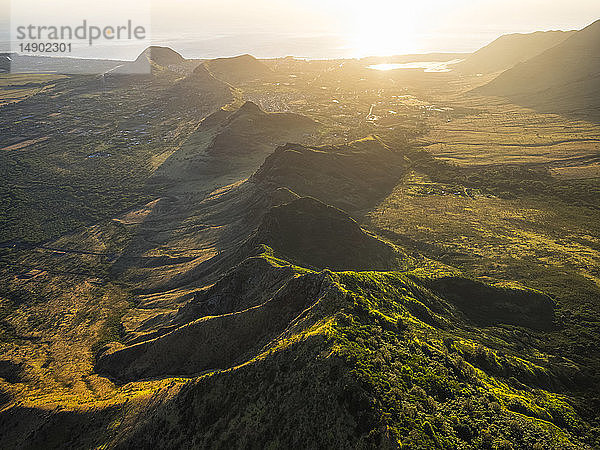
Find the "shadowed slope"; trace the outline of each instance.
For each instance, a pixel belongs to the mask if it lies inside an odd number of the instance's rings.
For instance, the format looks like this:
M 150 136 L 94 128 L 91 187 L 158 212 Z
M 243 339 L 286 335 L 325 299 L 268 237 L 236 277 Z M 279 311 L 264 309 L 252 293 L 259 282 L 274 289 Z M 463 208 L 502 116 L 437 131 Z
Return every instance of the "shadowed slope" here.
M 227 173 L 237 173 L 237 179 L 242 179 L 251 175 L 262 163 L 265 157 L 279 145 L 292 141 L 303 141 L 316 132 L 320 124 L 307 117 L 291 113 L 267 113 L 251 102 L 246 102 L 236 110 L 220 109 L 204 119 L 178 150 L 161 166 L 155 175 L 187 181 L 194 179 L 204 180 Z M 224 83 L 214 78 L 203 66 L 199 66 L 193 74 L 176 86 L 174 97 L 184 104 L 194 101 L 194 89 L 199 90 L 198 96 L 200 104 L 205 101 L 203 95 L 213 96 L 218 89 L 210 91 L 200 90 L 211 83 L 202 82 L 198 77 L 207 78 L 213 83 Z
M 201 317 L 221 315 L 241 311 L 262 304 L 270 298 L 286 283 L 296 275 L 291 266 L 282 266 L 273 264 L 263 257 L 249 257 L 224 276 L 210 288 L 197 294 L 192 301 L 180 309 L 174 322 L 183 324 Z
M 477 93 L 506 97 L 517 103 L 536 108 L 545 111 L 564 113 L 573 113 L 579 116 L 600 121 L 600 20 L 598 20 L 561 43 L 539 55 L 508 70 L 486 85 L 476 89 Z
M 147 75 L 159 73 L 165 70 L 172 70 L 176 72 L 184 72 L 189 71 L 196 63 L 184 59 L 180 54 L 168 47 L 150 46 L 139 55 L 135 61 L 126 63 L 118 66 L 106 72 L 107 75 L 140 75 L 147 74 Z
M 327 268 L 335 270 L 390 270 L 404 265 L 405 256 L 390 245 L 365 232 L 356 221 L 339 209 L 324 204 L 316 199 L 303 197 L 286 204 L 272 208 L 266 215 L 253 242 L 267 244 L 281 257 L 302 266 L 320 269 Z
M 344 145 L 334 146 L 310 147 L 294 144 L 288 144 L 279 148 L 267 158 L 262 166 L 252 178 L 253 181 L 268 185 L 287 187 L 300 196 L 310 196 L 348 211 L 354 211 L 370 207 L 391 191 L 410 164 L 402 155 L 395 153 L 374 136 Z
M 496 325 L 501 323 L 518 325 L 534 329 L 547 330 L 554 328 L 554 310 L 556 305 L 550 297 L 540 292 L 529 290 L 492 287 L 481 282 L 458 277 L 443 277 L 423 282 L 431 290 L 454 304 L 464 313 L 467 318 L 480 326 L 487 326 Z
M 227 83 L 219 80 L 209 73 L 204 66 L 199 65 L 192 73 L 176 83 L 166 94 L 164 101 L 176 104 L 176 105 L 183 104 L 188 105 L 212 103 L 222 105 L 232 102 L 234 99 L 234 89 Z
M 341 446 L 375 448 L 394 448 L 400 445 L 418 449 L 437 448 L 486 448 L 490 442 L 503 443 L 507 440 L 524 449 L 532 442 L 543 447 L 584 448 L 570 432 L 581 422 L 574 409 L 554 393 L 525 387 L 524 382 L 531 384 L 561 378 L 553 372 L 561 367 L 550 364 L 551 370 L 509 355 L 501 355 L 464 337 L 455 340 L 448 334 L 425 324 L 411 312 L 416 304 L 428 310 L 441 300 L 433 294 L 401 273 L 337 273 L 308 274 L 295 279 L 280 295 L 287 297 L 286 304 L 309 305 L 271 345 L 264 347 L 258 356 L 243 364 L 197 378 L 141 409 L 130 408 L 126 414 L 131 428 L 124 429 L 115 441 L 120 449 L 134 445 L 148 447 L 312 447 L 337 448 Z M 169 350 L 177 355 L 184 346 L 194 359 L 199 347 L 208 350 L 218 347 L 198 333 L 195 341 L 181 342 Z M 235 334 L 238 324 L 231 322 L 215 340 L 224 340 L 212 357 L 223 361 L 232 350 L 225 338 Z M 306 279 L 322 280 L 321 289 Z M 208 318 L 191 325 L 214 321 L 220 318 Z M 460 318 L 454 318 L 454 326 L 462 326 Z M 260 322 L 267 330 L 272 324 Z M 316 294 L 312 302 L 305 297 Z M 503 291 L 490 288 L 501 296 Z M 529 399 L 535 395 L 535 406 Z
M 220 316 L 203 318 L 181 327 L 164 336 L 116 351 L 108 351 L 100 357 L 96 366 L 97 370 L 121 381 L 128 381 L 166 375 L 194 375 L 206 370 L 231 367 L 234 363 L 252 358 L 261 349 L 287 328 L 304 310 L 319 301 L 331 283 L 326 274 L 307 274 L 290 280 L 270 299 L 261 305 L 237 313 L 225 314 Z
M 251 55 L 245 54 L 239 56 L 228 58 L 219 58 L 205 62 L 204 65 L 217 77 L 235 85 L 236 84 L 253 80 L 259 78 L 270 77 L 273 73 L 271 69 Z
M 542 31 L 526 34 L 513 34 L 503 35 L 484 47 L 478 50 L 468 57 L 463 61 L 455 66 L 456 70 L 463 73 L 472 74 L 480 73 L 484 74 L 509 69 L 519 63 L 527 60 L 540 54 L 546 50 L 553 47 L 573 35 L 574 31 L 554 31 L 540 32 Z
M 290 113 L 266 113 L 255 104 L 251 102 L 245 102 L 240 108 L 220 120 L 219 131 L 216 135 L 207 149 L 208 153 L 214 156 L 241 156 L 264 151 L 266 146 L 271 151 L 270 144 L 274 141 L 281 143 L 287 139 L 298 138 L 300 134 L 312 131 L 319 125 L 310 118 L 298 114 Z M 207 125 L 211 125 L 211 118 L 208 118 Z
M 182 64 L 186 61 L 179 53 L 168 47 L 154 46 L 149 47 L 140 54 L 136 60 L 136 62 L 145 61 L 153 62 L 159 65 L 164 66 Z

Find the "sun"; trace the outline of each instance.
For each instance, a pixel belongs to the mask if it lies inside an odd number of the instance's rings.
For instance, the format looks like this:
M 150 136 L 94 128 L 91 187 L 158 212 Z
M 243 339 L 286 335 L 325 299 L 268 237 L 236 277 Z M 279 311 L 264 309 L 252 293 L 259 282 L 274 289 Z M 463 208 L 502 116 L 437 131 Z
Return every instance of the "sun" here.
M 356 57 L 371 56 L 381 56 L 411 53 L 418 51 L 418 44 L 415 33 L 418 28 L 418 24 L 415 15 L 405 8 L 403 2 L 388 0 L 375 0 L 370 2 L 349 2 L 348 7 L 351 15 L 346 34 L 349 48 Z
M 350 45 L 355 57 L 374 56 L 384 56 L 413 53 L 416 52 L 416 46 L 414 38 L 410 33 L 397 29 L 382 29 L 378 27 L 367 27 L 354 35 Z

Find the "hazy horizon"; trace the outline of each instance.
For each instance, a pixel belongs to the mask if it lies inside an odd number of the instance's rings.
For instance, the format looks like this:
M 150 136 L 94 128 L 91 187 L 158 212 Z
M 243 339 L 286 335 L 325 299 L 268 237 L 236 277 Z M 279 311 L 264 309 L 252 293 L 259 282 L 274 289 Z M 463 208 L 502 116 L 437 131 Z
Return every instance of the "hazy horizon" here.
M 581 29 L 600 17 L 600 8 L 594 0 L 583 0 L 576 2 L 558 1 L 551 4 L 537 0 L 522 2 L 516 1 L 483 0 L 475 4 L 468 0 L 446 2 L 439 0 L 426 0 L 416 4 L 386 0 L 376 0 L 368 3 L 333 0 L 319 3 L 315 0 L 291 1 L 283 5 L 270 0 L 258 0 L 250 4 L 237 0 L 226 0 L 217 5 L 204 1 L 179 0 L 171 2 L 161 1 L 127 0 L 135 12 L 136 4 L 139 11 L 151 9 L 152 26 L 150 39 L 154 45 L 170 46 L 187 58 L 205 58 L 224 57 L 248 53 L 260 58 L 281 57 L 289 55 L 313 59 L 345 58 L 441 52 L 472 52 L 505 34 L 541 31 Z M 138 50 L 122 45 L 108 47 L 101 57 L 109 59 L 134 59 Z M 2 32 L 0 39 L 3 51 L 8 50 L 10 13 L 9 0 L 2 0 Z M 53 3 L 68 21 L 70 11 L 78 12 L 72 0 L 58 0 Z M 97 58 L 99 49 L 89 55 Z

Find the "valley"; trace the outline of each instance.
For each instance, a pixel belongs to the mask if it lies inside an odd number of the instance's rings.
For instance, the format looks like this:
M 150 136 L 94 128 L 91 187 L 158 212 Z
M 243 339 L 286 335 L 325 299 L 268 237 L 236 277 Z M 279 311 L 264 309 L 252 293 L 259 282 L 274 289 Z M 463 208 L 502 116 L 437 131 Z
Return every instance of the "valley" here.
M 0 200 L 0 439 L 6 447 L 169 448 L 179 447 L 214 448 L 596 448 L 600 443 L 598 380 L 600 367 L 600 126 L 594 113 L 553 111 L 484 92 L 502 68 L 473 60 L 461 71 L 427 72 L 417 69 L 373 70 L 362 60 L 256 59 L 248 55 L 205 61 L 187 60 L 165 48 L 151 48 L 139 57 L 153 68 L 147 76 L 107 71 L 102 77 L 0 74 Z M 528 59 L 548 45 L 562 45 L 570 37 L 549 35 L 528 49 Z

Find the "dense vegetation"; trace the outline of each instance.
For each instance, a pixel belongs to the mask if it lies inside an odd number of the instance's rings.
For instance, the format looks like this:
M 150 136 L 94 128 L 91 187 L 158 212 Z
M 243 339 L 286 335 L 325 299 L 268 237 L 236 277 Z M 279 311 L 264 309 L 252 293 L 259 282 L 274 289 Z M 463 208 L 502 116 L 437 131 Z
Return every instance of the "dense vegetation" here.
M 336 447 L 340 445 L 362 448 L 546 448 L 582 448 L 581 437 L 593 443 L 595 433 L 569 398 L 560 393 L 569 379 L 557 375 L 550 369 L 481 344 L 485 330 L 470 330 L 458 321 L 453 325 L 432 311 L 442 300 L 423 286 L 421 277 L 406 273 L 349 272 L 329 273 L 335 282 L 329 292 L 303 317 L 304 326 L 284 335 L 256 358 L 238 367 L 206 375 L 163 399 L 151 412 L 137 416 L 133 431 L 119 446 L 191 446 L 273 448 L 303 446 Z

